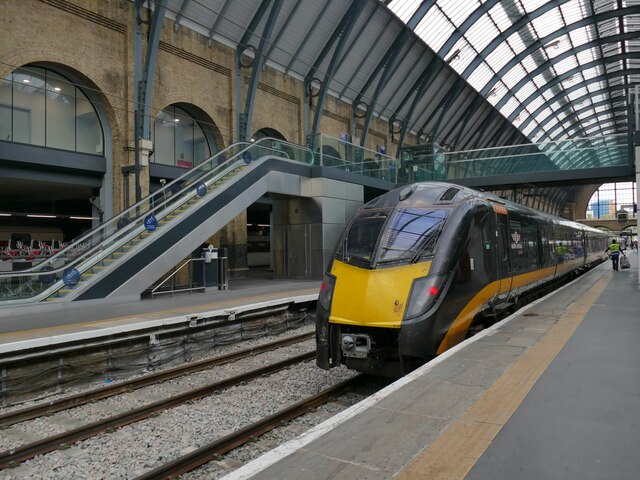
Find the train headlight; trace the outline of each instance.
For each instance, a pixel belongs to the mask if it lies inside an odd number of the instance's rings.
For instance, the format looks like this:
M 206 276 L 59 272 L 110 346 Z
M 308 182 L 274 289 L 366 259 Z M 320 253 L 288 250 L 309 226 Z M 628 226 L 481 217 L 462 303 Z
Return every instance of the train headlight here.
M 418 278 L 413 281 L 404 317 L 405 319 L 414 317 L 423 313 L 431 307 L 438 297 L 440 289 L 444 282 L 444 276 L 440 275 L 429 275 L 429 276 Z
M 325 273 L 319 294 L 318 298 L 318 302 L 322 308 L 328 312 L 330 311 L 333 293 L 335 285 L 336 278 L 333 276 Z

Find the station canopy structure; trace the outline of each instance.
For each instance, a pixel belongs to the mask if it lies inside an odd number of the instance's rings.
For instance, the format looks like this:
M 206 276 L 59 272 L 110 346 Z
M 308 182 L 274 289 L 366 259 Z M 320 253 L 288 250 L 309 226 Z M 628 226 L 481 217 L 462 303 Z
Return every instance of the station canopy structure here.
M 362 128 L 354 132 L 354 141 L 364 146 L 373 115 L 388 120 L 395 140 L 402 146 L 410 131 L 424 144 L 438 144 L 445 152 L 623 134 L 629 131 L 629 93 L 640 77 L 640 0 L 178 0 L 158 0 L 152 4 L 166 7 L 165 16 L 174 20 L 174 29 L 189 28 L 236 49 L 238 59 L 252 57 L 254 69 L 264 63 L 304 81 L 306 100 L 315 106 L 315 117 L 305 130 L 308 139 L 319 133 L 319 115 L 329 94 L 349 103 Z M 257 85 L 259 74 L 251 76 L 249 91 Z M 252 98 L 248 98 L 245 111 L 250 116 Z

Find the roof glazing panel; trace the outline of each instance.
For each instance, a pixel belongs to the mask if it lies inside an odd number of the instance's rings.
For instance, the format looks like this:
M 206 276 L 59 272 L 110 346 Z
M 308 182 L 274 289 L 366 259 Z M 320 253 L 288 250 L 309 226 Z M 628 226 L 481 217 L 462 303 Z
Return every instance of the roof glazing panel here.
M 505 7 L 502 3 L 498 3 L 490 10 L 488 14 L 502 33 L 512 25 L 512 21 L 510 19 L 510 13 L 515 11 L 518 15 L 517 8 L 513 8 L 507 7 L 509 9 L 509 13 L 505 8 Z
M 492 19 L 488 15 L 484 15 L 471 26 L 465 35 L 478 51 L 482 51 L 492 40 L 498 36 L 500 32 Z
M 574 57 L 569 57 L 563 60 L 562 60 L 555 64 L 554 68 L 557 74 L 557 75 L 561 75 L 579 66 L 577 59 Z
M 495 72 L 493 72 L 483 61 L 478 67 L 471 75 L 468 80 L 472 87 L 479 91 L 484 87 L 491 78 L 495 76 Z
M 612 76 L 622 69 L 640 66 L 640 60 L 606 61 L 608 57 L 625 52 L 640 51 L 640 40 L 625 39 L 612 42 L 609 37 L 640 30 L 640 13 L 616 12 L 621 8 L 638 8 L 640 0 L 558 0 L 552 3 L 548 0 L 500 0 L 487 11 L 482 0 L 434 0 L 416 30 L 429 46 L 446 59 L 453 59 L 450 64 L 457 72 L 468 76 L 467 82 L 502 112 L 533 112 L 551 98 L 563 105 L 572 102 L 588 93 L 608 88 L 612 85 L 628 84 L 630 76 Z M 388 7 L 405 21 L 418 10 L 423 0 L 392 0 Z M 562 91 L 603 75 L 609 77 L 568 92 Z M 582 70 L 583 65 L 599 61 L 603 54 L 607 66 L 598 65 Z M 452 34 L 458 37 L 454 46 L 440 51 Z M 499 32 L 505 32 L 519 22 L 517 31 L 510 30 L 508 38 L 501 38 Z M 571 77 L 553 82 L 557 77 L 574 71 Z M 523 131 L 527 134 L 536 122 L 529 121 Z M 542 128 L 546 131 L 556 123 L 551 121 Z M 466 70 L 471 65 L 476 65 L 470 74 Z M 470 18 L 475 20 L 468 25 L 464 22 Z M 497 42 L 491 48 L 487 48 L 492 42 Z M 534 71 L 536 75 L 532 82 L 531 76 Z M 541 90 L 536 97 L 535 89 Z

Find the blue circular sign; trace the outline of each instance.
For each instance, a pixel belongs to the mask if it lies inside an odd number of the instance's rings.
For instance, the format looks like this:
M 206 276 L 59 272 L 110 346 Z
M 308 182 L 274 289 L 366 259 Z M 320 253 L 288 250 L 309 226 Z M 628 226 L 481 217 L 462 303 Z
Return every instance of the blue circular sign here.
M 207 193 L 207 187 L 203 182 L 199 182 L 196 186 L 196 190 L 197 194 L 201 197 L 205 196 Z
M 242 157 L 244 161 L 246 164 L 250 164 L 252 160 L 252 157 L 251 152 L 247 151 L 243 153 Z
M 77 285 L 80 280 L 80 272 L 74 267 L 68 267 L 63 273 L 62 278 L 64 285 L 71 287 Z
M 156 230 L 157 226 L 158 223 L 156 217 L 152 214 L 150 214 L 145 217 L 144 222 L 145 229 L 151 232 L 155 230 Z

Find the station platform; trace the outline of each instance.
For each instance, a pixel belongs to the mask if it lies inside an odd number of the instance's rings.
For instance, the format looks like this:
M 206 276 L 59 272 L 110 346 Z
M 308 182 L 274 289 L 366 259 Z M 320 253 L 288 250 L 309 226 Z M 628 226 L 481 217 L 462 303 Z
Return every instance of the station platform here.
M 573 480 L 606 479 L 637 479 L 640 467 L 637 447 L 640 443 L 640 295 L 638 288 L 637 252 L 628 252 L 633 268 L 613 272 L 609 261 L 471 338 L 384 389 L 317 426 L 298 439 L 281 446 L 223 478 L 227 480 L 254 479 L 294 480 L 367 479 L 423 480 L 482 479 L 502 480 L 553 479 Z
M 184 293 L 137 301 L 117 302 L 107 299 L 84 301 L 77 304 L 45 304 L 0 308 L 0 354 L 46 343 L 50 344 L 91 337 L 95 338 L 125 331 L 131 331 L 174 322 L 184 322 L 186 317 L 212 315 L 222 310 L 258 308 L 267 304 L 289 300 L 297 302 L 316 300 L 321 282 L 317 280 L 305 280 L 273 279 L 263 275 L 246 278 L 230 279 L 228 290 L 211 289 L 204 292 Z

